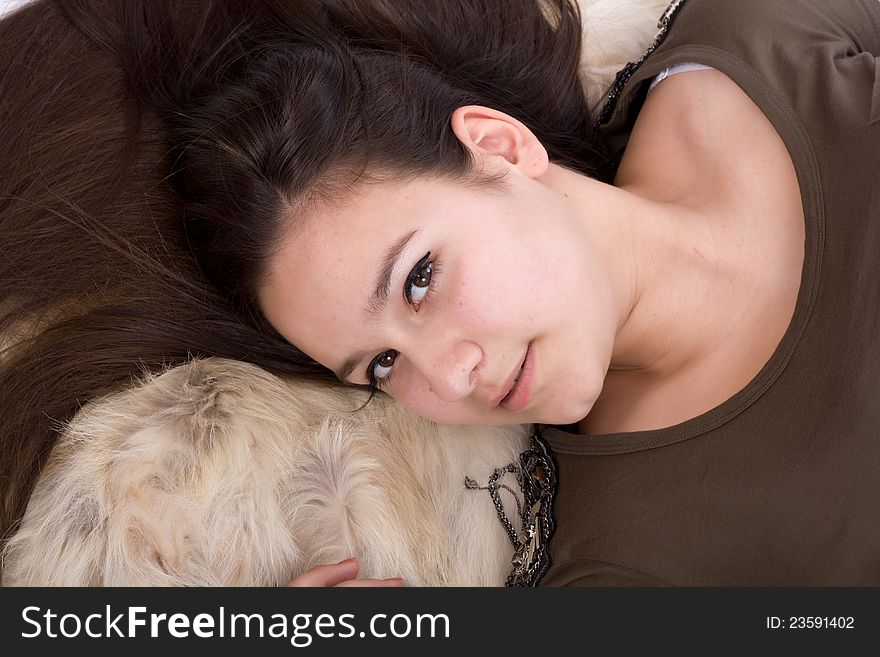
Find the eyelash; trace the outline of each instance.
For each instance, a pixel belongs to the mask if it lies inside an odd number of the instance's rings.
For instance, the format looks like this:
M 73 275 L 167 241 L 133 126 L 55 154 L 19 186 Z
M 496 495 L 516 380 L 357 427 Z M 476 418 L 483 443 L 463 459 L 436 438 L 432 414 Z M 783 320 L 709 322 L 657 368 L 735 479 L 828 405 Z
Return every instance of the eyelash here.
M 419 260 L 405 279 L 403 293 L 405 302 L 409 305 L 413 305 L 410 289 L 415 279 L 426 269 L 430 269 L 430 279 L 424 296 L 415 307 L 416 312 L 430 299 L 435 288 L 437 277 L 441 270 L 438 257 L 431 258 L 430 251 Z M 390 385 L 394 371 L 393 362 L 389 374 L 380 379 L 375 376 L 375 369 L 380 359 L 387 354 L 394 352 L 396 357 L 397 352 L 393 350 L 386 350 L 375 357 L 369 364 L 367 368 L 367 376 L 371 390 L 380 390 Z

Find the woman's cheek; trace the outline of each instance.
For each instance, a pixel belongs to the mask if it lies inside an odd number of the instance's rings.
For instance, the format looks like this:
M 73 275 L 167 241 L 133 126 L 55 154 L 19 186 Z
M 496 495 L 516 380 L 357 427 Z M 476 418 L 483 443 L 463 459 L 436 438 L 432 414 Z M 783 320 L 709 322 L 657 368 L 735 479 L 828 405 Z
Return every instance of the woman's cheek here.
M 392 397 L 399 403 L 408 409 L 420 415 L 423 415 L 434 406 L 435 397 L 426 384 L 409 380 L 411 381 L 399 381 L 393 386 L 393 390 L 389 391 Z

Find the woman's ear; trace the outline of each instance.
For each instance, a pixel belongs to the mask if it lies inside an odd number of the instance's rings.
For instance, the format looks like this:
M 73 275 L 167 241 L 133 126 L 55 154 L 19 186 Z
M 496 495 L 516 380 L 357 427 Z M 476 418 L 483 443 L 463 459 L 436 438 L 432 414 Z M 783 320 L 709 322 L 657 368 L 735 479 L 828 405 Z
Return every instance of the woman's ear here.
M 530 178 L 538 178 L 546 171 L 549 163 L 547 151 L 530 129 L 516 119 L 502 112 L 482 106 L 470 105 L 457 108 L 451 117 L 451 126 L 455 135 L 486 167 L 495 164 L 503 165 L 500 160 L 518 169 Z

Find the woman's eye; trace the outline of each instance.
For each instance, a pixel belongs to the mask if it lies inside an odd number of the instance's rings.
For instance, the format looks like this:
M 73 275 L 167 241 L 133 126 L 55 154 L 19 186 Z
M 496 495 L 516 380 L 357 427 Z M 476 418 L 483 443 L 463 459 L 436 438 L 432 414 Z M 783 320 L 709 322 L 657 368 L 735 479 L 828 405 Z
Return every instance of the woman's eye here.
M 414 306 L 418 309 L 418 305 L 427 295 L 429 291 L 433 272 L 434 262 L 429 259 L 431 255 L 429 251 L 417 264 L 407 279 L 405 286 L 404 293 L 407 303 Z
M 415 266 L 405 280 L 403 291 L 406 303 L 418 310 L 420 303 L 426 299 L 431 290 L 432 279 L 438 267 L 435 261 L 430 259 L 432 252 L 428 252 Z M 392 374 L 393 366 L 398 354 L 397 350 L 389 349 L 378 355 L 368 366 L 367 376 L 371 385 L 388 386 Z
M 379 355 L 373 362 L 370 367 L 371 381 L 384 381 L 389 377 L 398 352 L 394 350 L 389 350 Z

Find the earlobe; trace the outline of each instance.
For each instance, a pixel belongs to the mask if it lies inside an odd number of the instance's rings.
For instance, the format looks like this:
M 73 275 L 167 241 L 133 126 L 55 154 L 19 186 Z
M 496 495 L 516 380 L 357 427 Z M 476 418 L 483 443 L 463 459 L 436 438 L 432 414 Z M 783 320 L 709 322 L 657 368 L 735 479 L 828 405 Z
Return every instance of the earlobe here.
M 545 172 L 548 164 L 548 156 L 546 150 L 529 128 L 516 119 L 502 112 L 482 106 L 472 105 L 457 108 L 451 118 L 451 126 L 456 136 L 477 158 L 485 163 L 494 158 L 498 158 L 519 169 L 529 177 L 536 178 Z

